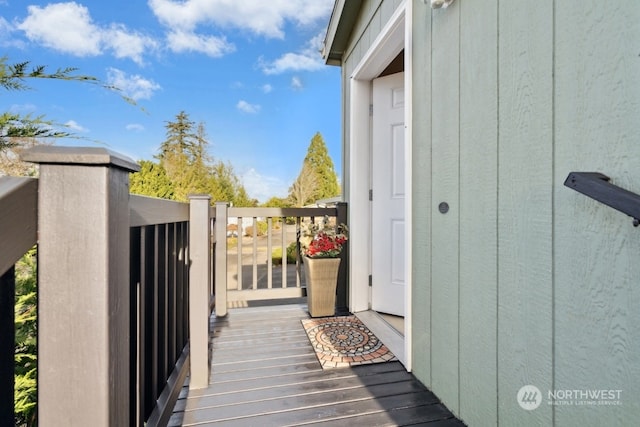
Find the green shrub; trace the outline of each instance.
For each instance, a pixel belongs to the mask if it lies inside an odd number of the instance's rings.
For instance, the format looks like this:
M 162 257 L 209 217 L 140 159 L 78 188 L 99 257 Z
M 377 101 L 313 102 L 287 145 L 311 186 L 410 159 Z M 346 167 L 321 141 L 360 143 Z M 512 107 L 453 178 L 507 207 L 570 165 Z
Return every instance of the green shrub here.
M 37 380 L 37 359 L 36 348 L 37 329 L 36 317 L 37 313 L 36 302 L 37 275 L 36 270 L 36 251 L 32 248 L 16 265 L 16 284 L 15 317 L 16 338 L 15 363 L 15 388 L 14 401 L 16 421 L 16 426 L 29 426 L 36 425 Z
M 263 236 L 267 234 L 268 226 L 267 222 L 265 221 L 258 221 L 257 224 L 257 236 Z M 245 228 L 245 232 L 246 236 L 252 237 L 253 235 L 253 227 L 252 225 Z
M 296 261 L 297 256 L 297 246 L 296 242 L 292 242 L 287 248 L 287 262 L 293 265 Z
M 275 265 L 281 265 L 282 263 L 282 249 L 279 247 L 272 250 L 272 264 Z
M 286 250 L 287 254 L 287 264 L 295 264 L 297 251 L 297 246 L 296 242 L 292 242 L 292 243 L 288 245 Z M 282 265 L 282 247 L 278 247 L 272 250 L 272 261 L 273 265 Z

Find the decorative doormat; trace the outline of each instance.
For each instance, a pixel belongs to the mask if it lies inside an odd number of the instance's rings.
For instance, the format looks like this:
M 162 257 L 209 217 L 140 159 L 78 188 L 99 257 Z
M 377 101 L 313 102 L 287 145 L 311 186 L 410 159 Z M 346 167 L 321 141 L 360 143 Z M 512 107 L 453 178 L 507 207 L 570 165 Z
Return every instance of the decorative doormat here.
M 397 360 L 391 351 L 355 316 L 342 316 L 338 317 L 315 318 L 300 320 L 309 338 L 323 369 L 345 367 Z

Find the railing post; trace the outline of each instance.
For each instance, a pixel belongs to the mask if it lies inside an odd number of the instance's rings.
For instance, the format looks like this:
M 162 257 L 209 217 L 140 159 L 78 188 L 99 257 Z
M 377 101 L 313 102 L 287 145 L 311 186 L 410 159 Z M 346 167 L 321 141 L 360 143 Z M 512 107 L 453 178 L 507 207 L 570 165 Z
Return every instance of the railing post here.
M 38 277 L 38 421 L 40 426 L 111 426 L 128 424 L 130 408 L 129 353 L 130 349 L 129 234 L 129 172 L 140 169 L 133 161 L 103 148 L 35 147 L 22 155 L 23 160 L 41 163 L 38 200 Z
M 209 357 L 209 293 L 210 265 L 210 222 L 209 213 L 210 195 L 190 195 L 189 258 L 189 310 L 190 344 L 190 389 L 206 388 L 209 383 L 209 372 L 210 368 Z
M 227 281 L 228 277 L 227 272 L 227 236 L 228 202 L 216 202 L 215 239 L 215 277 L 214 281 L 215 305 L 215 312 L 217 317 L 224 317 L 227 313 Z
M 348 241 L 344 247 L 341 256 L 341 260 L 338 277 L 336 304 L 336 313 L 340 315 L 343 314 L 349 314 L 348 287 L 348 262 L 349 258 L 348 254 L 349 246 Z M 348 214 L 347 210 L 348 206 L 346 202 L 340 202 L 336 204 L 337 211 L 336 224 L 348 224 Z

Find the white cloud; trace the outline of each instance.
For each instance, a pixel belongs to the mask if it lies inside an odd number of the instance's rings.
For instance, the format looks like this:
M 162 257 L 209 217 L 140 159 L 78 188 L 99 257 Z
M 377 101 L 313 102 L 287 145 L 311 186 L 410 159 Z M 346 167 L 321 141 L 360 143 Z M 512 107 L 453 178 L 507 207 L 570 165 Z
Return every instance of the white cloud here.
M 10 106 L 9 110 L 10 112 L 19 113 L 32 113 L 36 111 L 37 107 L 33 104 L 27 103 L 29 104 L 14 104 Z
M 243 100 L 240 100 L 237 104 L 236 106 L 240 111 L 251 114 L 255 114 L 259 112 L 261 108 L 261 106 L 256 104 L 251 104 Z
M 264 84 L 261 88 L 263 92 L 263 93 L 267 94 L 272 92 L 273 90 L 273 89 L 272 85 L 268 84 Z
M 125 129 L 129 131 L 141 132 L 145 130 L 144 126 L 140 124 L 134 123 L 132 124 L 130 124 L 126 125 Z
M 300 78 L 296 76 L 293 76 L 291 80 L 291 88 L 295 90 L 302 90 L 304 87 L 302 82 Z
M 12 26 L 4 17 L 0 16 L 0 34 L 5 34 L 10 32 L 14 30 Z
M 79 132 L 88 132 L 88 129 L 85 128 L 73 120 L 68 120 L 64 125 L 68 128 L 74 131 Z
M 226 38 L 222 37 L 199 35 L 191 31 L 173 30 L 167 34 L 168 45 L 171 50 L 178 53 L 183 52 L 194 52 L 203 53 L 211 57 L 220 57 L 228 53 L 235 51 L 235 46 L 231 43 L 227 42 Z
M 17 27 L 24 31 L 29 39 L 40 43 L 47 47 L 81 56 L 94 56 L 100 54 L 100 31 L 92 22 L 88 8 L 72 2 L 64 3 L 50 4 L 42 8 L 38 6 L 28 6 L 28 17 Z
M 24 48 L 25 43 L 21 40 L 13 39 L 12 40 L 11 35 L 15 30 L 11 23 L 10 23 L 4 18 L 0 15 L 0 47 L 9 47 L 21 49 Z
M 212 25 L 224 28 L 236 28 L 270 38 L 284 38 L 284 27 L 287 20 L 302 26 L 312 25 L 319 22 L 325 23 L 331 13 L 334 1 L 330 0 L 299 1 L 283 0 L 256 1 L 204 0 L 149 0 L 148 4 L 160 22 L 172 30 L 181 29 L 185 31 L 193 31 L 198 25 Z
M 289 71 L 315 71 L 324 68 L 325 66 L 320 53 L 320 46 L 323 40 L 324 34 L 319 34 L 307 42 L 306 46 L 300 51 L 296 53 L 289 52 L 284 54 L 279 58 L 271 62 L 265 61 L 263 57 L 259 59 L 259 65 L 263 72 L 268 75 L 279 74 Z
M 120 90 L 127 96 L 135 100 L 150 99 L 154 93 L 156 91 L 161 89 L 160 85 L 151 80 L 146 79 L 138 75 L 128 75 L 124 72 L 115 68 L 108 68 L 108 83 Z
M 150 50 L 157 48 L 157 43 L 150 38 L 128 30 L 123 24 L 113 24 L 109 27 L 101 27 L 94 24 L 88 8 L 75 2 L 49 4 L 43 7 L 35 6 L 28 6 L 28 15 L 22 22 L 17 24 L 17 28 L 23 31 L 29 40 L 58 51 L 82 57 L 103 55 L 105 51 L 111 51 L 117 58 L 128 58 L 140 64 L 143 62 L 142 55 Z
M 257 199 L 261 202 L 265 202 L 272 197 L 286 197 L 288 193 L 288 185 L 279 178 L 261 175 L 260 173 L 253 168 L 251 168 L 241 175 L 241 180 L 246 190 L 250 197 Z
M 119 24 L 113 24 L 110 28 L 103 32 L 103 40 L 105 40 L 105 45 L 111 49 L 117 58 L 130 58 L 139 64 L 143 64 L 143 54 L 149 50 L 150 48 L 154 50 L 157 48 L 157 42 L 149 37 L 133 32 L 128 32 L 124 26 Z

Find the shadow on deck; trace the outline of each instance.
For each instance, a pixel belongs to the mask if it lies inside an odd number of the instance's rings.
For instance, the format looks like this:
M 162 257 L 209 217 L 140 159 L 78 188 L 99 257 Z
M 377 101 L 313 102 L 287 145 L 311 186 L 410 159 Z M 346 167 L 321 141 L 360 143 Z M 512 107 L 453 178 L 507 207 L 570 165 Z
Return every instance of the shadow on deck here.
M 220 426 L 294 426 L 317 424 L 328 426 L 405 426 L 409 425 L 448 426 L 463 426 L 440 401 L 397 362 L 390 362 L 346 368 L 322 370 L 300 321 L 309 317 L 304 304 L 284 305 L 231 309 L 225 319 L 212 318 L 213 343 L 210 385 L 205 389 L 188 391 L 185 387 L 177 404 L 169 426 L 213 425 Z

